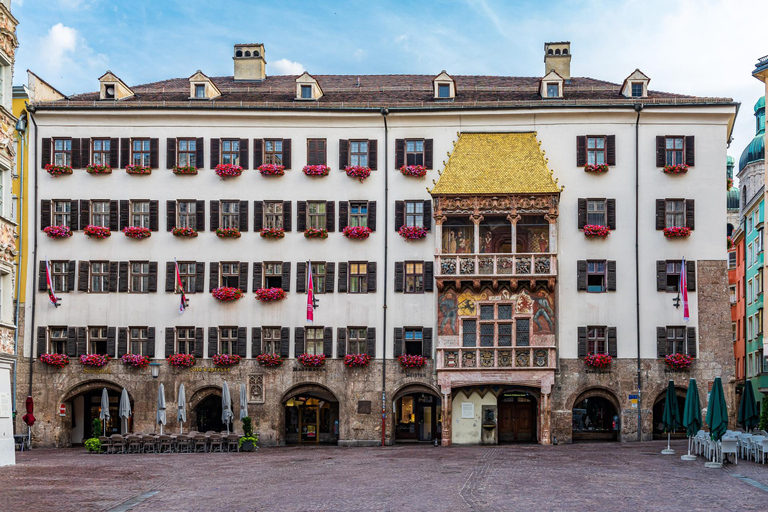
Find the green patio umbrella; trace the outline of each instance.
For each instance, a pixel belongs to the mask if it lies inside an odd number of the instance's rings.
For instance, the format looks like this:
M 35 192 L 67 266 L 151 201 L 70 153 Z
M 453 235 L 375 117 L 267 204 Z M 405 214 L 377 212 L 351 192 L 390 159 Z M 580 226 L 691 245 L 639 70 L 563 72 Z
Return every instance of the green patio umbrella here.
M 686 434 L 688 438 L 688 452 L 687 456 L 682 456 L 683 460 L 695 460 L 696 457 L 691 455 L 691 440 L 698 432 L 701 428 L 702 424 L 701 408 L 699 394 L 695 378 L 690 379 L 685 401 L 682 426 L 686 429 Z
M 738 423 L 743 425 L 746 431 L 749 431 L 757 426 L 759 419 L 759 412 L 755 398 L 753 388 L 749 379 L 745 383 L 744 389 L 738 411 Z
M 674 381 L 670 380 L 668 385 L 662 419 L 664 431 L 668 433 L 668 448 L 662 451 L 663 454 L 674 454 L 674 450 L 671 449 L 670 444 L 671 432 L 677 430 L 681 425 L 681 421 L 675 388 Z
M 706 422 L 709 425 L 711 438 L 716 442 L 720 441 L 727 429 L 728 425 L 728 418 L 727 407 L 720 377 L 716 377 L 710 392 Z M 708 467 L 720 467 L 722 462 L 713 460 Z

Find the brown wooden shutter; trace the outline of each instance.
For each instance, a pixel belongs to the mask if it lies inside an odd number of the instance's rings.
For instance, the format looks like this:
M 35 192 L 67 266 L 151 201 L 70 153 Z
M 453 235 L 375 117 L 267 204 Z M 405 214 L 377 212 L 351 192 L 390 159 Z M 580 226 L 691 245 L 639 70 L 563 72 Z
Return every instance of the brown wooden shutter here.
M 150 231 L 155 231 L 155 232 L 159 230 L 159 202 L 156 200 L 149 200 L 149 210 L 150 218 L 149 225 Z
M 403 351 L 403 328 L 398 327 L 394 329 L 394 347 L 393 356 L 396 358 L 401 355 L 402 355 Z
M 326 201 L 326 228 L 329 233 L 335 231 L 335 201 Z
M 244 294 L 248 292 L 248 261 L 241 261 L 240 264 L 239 273 L 237 279 L 237 284 L 239 289 L 243 291 Z
M 51 156 L 52 142 L 51 138 L 42 138 L 41 145 L 41 169 L 44 169 L 46 165 L 51 164 Z
M 685 221 L 686 225 L 689 229 L 694 230 L 695 228 L 695 201 L 692 199 L 685 199 Z
M 165 292 L 175 292 L 176 281 L 175 268 L 175 262 L 166 262 L 166 273 Z M 187 291 L 192 293 L 192 290 Z
M 366 354 L 372 358 L 376 357 L 376 327 L 367 327 L 366 346 Z
M 377 218 L 377 214 L 376 201 L 368 201 L 368 211 L 367 226 L 371 231 L 375 232 L 376 230 Z
M 684 269 L 686 273 L 686 282 L 687 291 L 691 292 L 696 291 L 696 261 L 686 261 L 686 269 Z
M 434 288 L 434 263 L 431 261 L 424 261 L 424 292 L 432 292 Z
M 165 345 L 164 350 L 166 358 L 170 355 L 175 353 L 175 327 L 165 327 Z
M 37 331 L 37 355 L 38 357 L 43 354 L 47 353 L 47 327 L 42 326 L 38 326 Z
M 367 289 L 367 293 L 376 292 L 377 286 L 377 262 L 367 262 Z
M 129 200 L 119 200 L 119 216 L 120 220 L 119 225 L 119 229 L 122 230 L 127 227 L 128 227 L 129 223 L 129 215 L 130 211 L 129 206 Z
M 656 199 L 656 230 L 663 230 L 666 226 L 666 200 L 662 199 Z
M 306 201 L 297 201 L 297 231 L 302 232 L 306 230 L 306 217 L 307 205 Z
M 120 358 L 127 353 L 128 345 L 128 335 L 127 328 L 122 327 L 118 329 L 117 344 L 117 357 Z
M 577 357 L 581 358 L 587 356 L 587 327 L 578 327 Z
M 256 169 L 263 164 L 263 139 L 253 139 L 253 165 L 254 169 Z
M 247 354 L 247 332 L 246 327 L 238 327 L 237 334 L 238 332 L 237 343 L 237 353 L 241 358 L 245 358 Z
M 296 293 L 307 293 L 307 262 L 297 262 L 296 287 Z
M 283 139 L 283 147 L 282 145 L 283 153 L 283 164 L 286 169 L 291 169 L 291 139 Z
M 400 169 L 404 165 L 405 159 L 405 139 L 396 139 L 395 144 L 395 168 Z
M 691 166 L 695 166 L 695 153 L 694 136 L 685 136 L 685 161 L 686 165 Z
M 123 293 L 128 292 L 129 276 L 129 262 L 123 261 L 119 263 L 118 278 L 118 290 L 116 291 Z
M 219 333 L 217 327 L 209 327 L 208 338 L 208 357 L 212 358 L 213 356 L 218 354 L 218 337 Z
M 240 201 L 239 208 L 239 230 L 242 232 L 247 232 L 249 229 L 248 201 Z
M 607 291 L 616 291 L 616 283 L 617 279 L 616 266 L 616 261 L 610 260 L 606 262 L 607 280 Z
M 349 140 L 339 140 L 339 170 L 344 170 L 349 164 Z
M 254 358 L 261 354 L 262 338 L 262 331 L 260 327 L 252 327 L 252 358 Z
M 339 213 L 338 226 L 339 232 L 342 232 L 348 225 L 349 205 L 348 201 L 339 201 Z
M 195 328 L 194 356 L 198 359 L 202 359 L 204 352 L 204 328 Z
M 344 327 L 339 327 L 337 330 L 337 357 L 343 359 L 346 355 L 346 339 L 347 329 Z
M 71 214 L 70 215 L 70 230 L 74 231 L 78 230 L 79 224 L 79 200 L 71 200 L 70 203 Z
M 107 352 L 111 357 L 115 357 L 116 349 L 116 327 L 107 327 Z
M 79 169 L 83 167 L 81 164 L 81 147 L 79 138 L 73 138 L 71 141 L 71 165 L 73 169 Z
M 426 358 L 431 358 L 432 352 L 432 343 L 433 331 L 431 327 L 426 327 L 422 329 L 423 342 L 422 347 L 422 356 Z
M 210 138 L 210 167 L 212 171 L 215 167 L 220 163 L 220 139 L 216 138 Z
M 283 201 L 283 228 L 285 232 L 290 232 L 292 229 L 292 212 L 291 201 Z
M 153 170 L 159 168 L 159 138 L 150 138 L 150 166 Z
M 431 231 L 432 217 L 432 204 L 431 200 L 425 200 L 423 207 L 423 226 L 427 231 Z
M 91 151 L 90 153 L 91 145 L 91 138 L 81 138 L 81 153 L 80 151 L 81 159 L 81 164 L 82 168 L 86 168 L 91 162 Z
M 78 291 L 83 292 L 88 292 L 89 290 L 90 261 L 79 261 L 78 287 Z
M 666 136 L 656 136 L 656 167 L 665 167 L 666 163 Z
M 612 166 L 616 166 L 616 152 L 615 135 L 608 135 L 606 138 L 606 161 L 607 165 Z
M 686 327 L 686 342 L 687 355 L 694 357 L 697 357 L 697 352 L 696 341 L 697 343 L 696 328 L 694 327 Z
M 324 293 L 334 293 L 335 273 L 335 262 L 326 262 L 326 275 Z
M 657 358 L 663 358 L 668 355 L 667 352 L 667 346 L 666 327 L 657 327 Z
M 260 232 L 263 228 L 263 201 L 254 201 L 254 232 Z
M 209 269 L 209 292 L 212 292 L 214 289 L 219 287 L 219 272 L 220 262 L 211 262 Z
M 146 343 L 147 353 L 146 355 L 151 358 L 155 358 L 155 337 L 156 331 L 155 327 L 147 327 L 147 339 Z
M 658 260 L 656 263 L 657 273 L 657 291 L 666 291 L 667 282 L 666 265 L 666 261 L 662 260 Z
M 210 200 L 210 224 L 209 229 L 212 231 L 216 231 L 219 227 L 219 204 L 220 204 L 218 200 Z
M 110 138 L 110 167 L 115 169 L 120 167 L 119 162 L 119 138 Z
M 47 285 L 46 262 L 41 260 L 38 266 L 38 291 L 43 292 L 47 291 L 48 287 Z
M 50 226 L 52 221 L 52 200 L 41 200 L 41 204 L 40 209 L 41 214 L 40 229 L 42 230 Z
M 577 291 L 587 291 L 587 260 L 577 260 Z
M 338 279 L 338 293 L 347 293 L 348 279 L 348 262 L 339 262 Z
M 424 139 L 424 158 L 425 166 L 428 170 L 433 168 L 433 139 Z
M 76 260 L 69 260 L 68 264 L 67 281 L 67 292 L 71 292 L 75 291 L 76 287 L 75 279 L 76 267 Z
M 109 262 L 108 292 L 117 292 L 118 285 L 119 263 L 117 262 Z
M 405 201 L 395 201 L 395 223 L 394 227 L 395 231 L 399 231 L 401 227 L 405 224 Z
M 195 262 L 195 272 L 196 270 L 195 279 L 195 293 L 204 293 L 204 282 L 205 266 L 205 262 Z M 216 264 L 213 261 L 211 264 L 212 265 Z
M 75 327 L 69 327 L 67 330 L 66 353 L 68 357 L 77 357 L 77 332 Z
M 254 292 L 258 290 L 263 288 L 262 282 L 263 280 L 263 262 L 255 262 L 253 265 L 253 276 L 252 288 Z
M 368 167 L 372 170 L 377 170 L 377 165 L 378 153 L 377 148 L 378 144 L 376 139 L 368 140 Z
M 247 139 L 240 139 L 239 152 L 239 158 L 241 167 L 245 170 L 249 169 L 249 146 L 248 148 L 249 140 Z
M 123 168 L 127 167 L 130 163 L 130 152 L 131 138 L 120 138 L 120 167 Z
M 176 226 L 176 208 L 177 204 L 175 200 L 167 200 L 167 218 L 166 216 L 167 223 L 167 231 L 172 231 Z
M 176 138 L 167 138 L 166 155 L 166 169 L 173 169 L 174 166 L 176 166 Z
M 84 327 L 77 327 L 77 356 L 83 355 L 87 354 L 87 329 Z
M 295 327 L 294 350 L 294 354 L 296 358 L 300 355 L 305 353 L 305 333 L 303 327 Z
M 205 200 L 197 200 L 196 203 L 196 229 L 200 232 L 205 231 Z
M 90 200 L 80 200 L 79 209 L 80 225 L 83 229 L 90 224 Z
M 404 292 L 404 262 L 395 262 L 394 290 L 396 292 Z
M 330 327 L 325 327 L 323 330 L 323 352 L 326 358 L 332 358 L 333 342 L 333 329 Z
M 284 291 L 289 292 L 291 287 L 290 286 L 291 262 L 282 262 L 282 288 Z
M 307 165 L 327 165 L 326 139 L 307 139 Z
M 584 198 L 578 198 L 578 210 L 577 215 L 578 225 L 578 229 L 583 229 L 587 222 L 587 200 Z
M 606 199 L 606 206 L 608 227 L 611 231 L 616 229 L 616 199 Z
M 197 137 L 196 142 L 195 167 L 199 169 L 204 167 L 204 141 L 203 137 Z
M 576 159 L 578 167 L 583 167 L 587 164 L 586 151 L 586 136 L 576 136 Z
M 155 261 L 151 261 L 149 264 L 148 289 L 148 293 L 157 293 L 158 271 L 158 263 Z
M 119 217 L 118 200 L 111 200 L 109 203 L 110 207 L 109 218 L 109 227 L 111 231 L 115 232 L 119 230 Z
M 608 354 L 613 358 L 617 358 L 617 327 L 607 327 L 606 332 Z
M 280 352 L 280 356 L 285 359 L 289 357 L 290 339 L 290 328 L 286 327 L 281 328 Z

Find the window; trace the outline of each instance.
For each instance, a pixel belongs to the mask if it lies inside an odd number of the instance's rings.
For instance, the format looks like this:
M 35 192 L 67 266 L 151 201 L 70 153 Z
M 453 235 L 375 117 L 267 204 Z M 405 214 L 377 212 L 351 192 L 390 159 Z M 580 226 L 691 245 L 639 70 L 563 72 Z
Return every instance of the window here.
M 109 227 L 110 223 L 110 201 L 91 201 L 90 218 L 90 224 L 96 226 L 105 227 Z
M 312 99 L 312 86 L 310 85 L 301 85 L 301 99 Z
M 747 218 L 747 233 L 751 233 L 751 232 L 753 228 L 753 216 L 751 215 L 750 214 Z
M 665 213 L 665 227 L 669 228 L 674 227 L 686 227 L 685 218 L 685 200 L 666 200 Z
M 147 355 L 147 351 L 148 329 L 145 327 L 129 327 L 129 353 L 139 355 Z
M 72 139 L 54 139 L 53 144 L 53 163 L 57 166 L 72 166 Z
M 729 287 L 730 297 L 730 302 L 732 305 L 737 303 L 736 285 L 733 285 Z
M 63 327 L 49 327 L 49 348 L 48 353 L 53 354 L 66 354 L 67 328 Z
M 476 320 L 472 319 L 465 319 L 462 323 L 463 339 L 461 344 L 465 347 L 476 347 L 477 324 Z
M 311 273 L 312 271 L 313 285 L 313 293 L 317 294 L 321 293 L 325 293 L 326 271 L 326 262 L 312 262 Z
M 178 204 L 177 222 L 176 227 L 185 228 L 197 229 L 196 220 L 196 201 L 178 201 L 177 206 Z
M 737 323 L 733 321 L 731 326 L 732 328 L 732 341 L 735 342 L 737 341 L 738 336 Z
M 347 354 L 362 354 L 367 353 L 366 340 L 366 328 L 348 328 L 348 333 L 347 340 L 348 338 Z
M 282 279 L 282 262 L 266 262 L 264 265 L 264 288 L 282 288 L 283 284 Z
M 111 160 L 110 156 L 111 150 L 111 143 L 110 139 L 93 139 L 92 144 L 92 164 L 97 165 L 110 165 Z
M 262 327 L 262 353 L 269 354 L 280 354 L 280 344 L 281 340 L 280 329 L 279 327 Z
M 180 167 L 188 166 L 197 167 L 196 156 L 196 139 L 178 139 L 178 144 L 177 148 L 178 153 L 177 162 Z
M 557 83 L 547 83 L 547 97 L 550 98 L 557 98 L 559 95 L 559 84 Z
M 320 355 L 324 353 L 323 348 L 323 329 L 319 327 L 306 328 L 305 352 L 306 354 L 315 355 Z
M 131 161 L 133 165 L 150 166 L 150 139 L 132 139 L 132 157 Z
M 606 163 L 606 141 L 605 137 L 587 137 L 587 163 L 591 165 L 601 165 Z
M 406 140 L 406 165 L 424 165 L 424 140 Z
M 606 201 L 603 199 L 589 199 L 587 202 L 587 224 L 605 226 L 607 225 L 606 214 Z
M 88 354 L 107 354 L 107 327 L 100 326 L 98 327 L 90 327 L 88 333 L 89 337 L 88 350 Z M 108 355 L 114 355 L 113 353 Z
M 405 222 L 407 227 L 424 227 L 424 201 L 405 201 Z
M 179 262 L 178 264 L 181 281 L 185 293 L 195 293 L 196 285 L 196 263 L 192 262 Z M 182 290 L 176 289 L 176 292 L 178 293 Z
M 349 160 L 350 166 L 359 166 L 368 167 L 368 140 L 363 141 L 349 141 Z
M 737 255 L 735 251 L 733 251 L 728 253 L 728 269 L 732 269 L 736 268 L 737 264 Z
M 283 165 L 283 140 L 264 140 L 264 163 L 267 164 Z
M 631 84 L 631 96 L 634 97 L 643 97 L 643 83 L 641 82 L 634 82 L 632 83 Z
M 676 292 L 680 291 L 679 289 L 680 279 L 680 275 L 682 268 L 682 261 L 666 261 L 666 279 L 667 277 L 666 290 L 668 292 Z
M 409 355 L 423 355 L 423 333 L 421 329 L 404 329 L 404 354 Z
M 601 326 L 601 327 L 592 326 L 587 328 L 587 349 L 588 353 L 597 354 L 607 354 L 606 332 L 606 328 Z
M 109 278 L 109 262 L 91 262 L 90 268 L 91 276 L 91 287 L 90 292 L 95 293 L 104 293 L 108 292 Z
M 513 345 L 513 306 L 509 304 L 480 304 L 479 309 L 479 320 L 480 324 L 479 337 L 479 346 L 486 347 L 498 346 L 503 347 L 508 347 Z M 464 319 L 463 324 L 462 344 L 466 347 L 477 347 L 477 319 Z M 529 346 L 529 318 L 517 318 L 516 323 L 516 338 L 515 345 L 520 346 Z
M 139 227 L 150 228 L 150 201 L 131 201 L 130 212 L 130 218 L 129 222 L 132 227 Z
M 752 255 L 753 251 L 752 248 L 752 244 L 748 244 L 747 249 L 747 255 L 746 253 L 747 259 L 747 265 L 748 267 L 752 265 Z
M 368 207 L 368 202 L 350 202 L 349 219 L 348 225 L 352 227 L 367 227 Z
M 130 292 L 137 293 L 147 293 L 149 290 L 149 262 L 130 262 Z
M 264 202 L 264 220 L 263 218 L 264 227 L 270 229 L 283 229 L 283 202 L 279 201 L 279 202 L 272 201 L 270 202 Z
M 221 228 L 234 228 L 239 229 L 240 224 L 239 207 L 239 201 L 221 201 Z
M 234 140 L 228 140 L 226 139 L 221 141 L 221 163 L 226 164 L 239 165 L 240 145 L 240 141 L 236 139 Z
M 239 263 L 233 262 L 221 262 L 221 271 L 220 286 L 227 287 L 239 288 Z
M 685 163 L 684 158 L 684 137 L 666 137 L 665 143 L 666 153 L 665 159 L 666 165 L 680 165 Z
M 405 262 L 405 280 L 404 293 L 424 293 L 424 266 L 423 262 Z
M 237 355 L 237 333 L 238 329 L 235 327 L 219 327 L 219 349 L 217 353 L 227 355 Z
M 53 226 L 62 226 L 71 227 L 71 201 L 53 201 Z
M 313 201 L 307 203 L 307 213 L 308 215 L 307 224 L 309 228 L 322 229 L 326 229 L 326 203 L 322 201 Z
M 195 329 L 192 327 L 176 327 L 176 353 L 181 354 L 194 354 L 195 336 Z M 167 357 L 170 354 L 166 354 Z
M 448 84 L 438 84 L 438 97 L 441 98 L 450 98 L 450 85 Z
M 516 338 L 515 342 L 516 346 L 530 346 L 530 319 L 526 318 L 519 318 L 515 321 L 516 333 Z
M 587 261 L 587 292 L 606 292 L 606 265 L 605 261 Z
M 68 261 L 53 261 L 51 264 L 51 275 L 53 290 L 56 292 L 69 292 L 68 285 L 69 263 Z
M 350 280 L 348 289 L 350 293 L 367 293 L 367 263 L 362 263 L 354 262 L 349 264 L 349 278 Z
M 195 84 L 195 98 L 201 99 L 206 97 L 205 94 L 205 85 L 203 84 Z
M 667 354 L 673 354 L 678 353 L 685 354 L 687 353 L 686 346 L 686 327 L 667 327 Z

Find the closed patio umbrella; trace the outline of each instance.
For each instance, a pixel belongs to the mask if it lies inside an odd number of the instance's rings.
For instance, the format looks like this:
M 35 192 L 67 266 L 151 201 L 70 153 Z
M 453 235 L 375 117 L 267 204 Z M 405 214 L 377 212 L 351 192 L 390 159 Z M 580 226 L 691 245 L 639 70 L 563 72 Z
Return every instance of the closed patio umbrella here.
M 123 388 L 119 405 L 119 417 L 125 420 L 125 431 L 127 434 L 128 428 L 128 420 L 131 414 L 131 409 L 129 397 L 126 389 Z
M 231 402 L 231 398 L 228 386 L 225 381 L 222 386 L 222 422 L 226 424 L 227 434 L 229 434 L 229 424 L 233 417 Z
M 110 419 L 109 404 L 109 400 L 107 388 L 105 387 L 103 390 L 101 400 L 101 410 L 99 414 L 99 417 L 102 423 L 104 431 L 104 435 L 106 436 L 106 420 Z
M 739 407 L 737 421 L 744 426 L 744 429 L 748 432 L 757 426 L 759 419 L 759 412 L 755 398 L 752 384 L 750 380 L 745 381 L 744 389 Z
M 716 442 L 720 441 L 726 431 L 728 424 L 727 406 L 722 386 L 721 378 L 717 377 L 714 381 L 712 389 L 710 393 L 706 422 L 709 426 L 712 440 Z M 721 467 L 721 461 L 717 462 L 713 461 L 710 467 Z
M 682 426 L 686 429 L 686 434 L 688 438 L 688 454 L 681 457 L 682 460 L 696 460 L 695 456 L 691 455 L 691 441 L 701 428 L 702 422 L 700 400 L 695 378 L 690 378 L 685 402 Z
M 662 450 L 662 454 L 674 454 L 674 450 L 671 449 L 670 444 L 671 432 L 677 429 L 681 426 L 681 421 L 675 388 L 673 380 L 669 380 L 662 419 L 663 428 L 668 434 L 668 449 Z
M 242 421 L 244 417 L 248 416 L 247 408 L 247 404 L 246 387 L 244 383 L 241 383 L 240 392 L 240 408 L 239 419 Z
M 156 419 L 156 423 L 160 425 L 160 434 L 162 435 L 163 431 L 163 427 L 166 423 L 166 405 L 164 391 L 164 386 L 161 382 L 158 389 L 157 415 Z
M 180 433 L 183 433 L 183 423 L 186 422 L 186 405 L 185 388 L 182 382 L 179 387 L 178 394 L 178 405 L 177 420 L 180 424 Z

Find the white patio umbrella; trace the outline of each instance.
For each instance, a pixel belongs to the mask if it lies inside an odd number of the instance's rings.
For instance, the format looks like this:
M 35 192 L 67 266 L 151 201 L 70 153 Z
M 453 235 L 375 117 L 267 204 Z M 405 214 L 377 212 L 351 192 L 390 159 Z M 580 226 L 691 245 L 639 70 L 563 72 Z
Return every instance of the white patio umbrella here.
M 225 381 L 222 386 L 222 422 L 226 424 L 227 434 L 229 434 L 229 424 L 233 417 L 231 402 L 231 398 L 228 386 Z
M 241 383 L 240 392 L 240 408 L 239 419 L 242 421 L 244 417 L 248 416 L 247 408 L 247 404 L 246 387 L 245 383 Z
M 99 415 L 99 417 L 102 423 L 104 432 L 104 436 L 106 436 L 106 420 L 110 419 L 109 404 L 108 390 L 104 386 L 101 399 L 101 409 Z
M 160 425 L 160 435 L 164 434 L 163 433 L 163 427 L 166 423 L 166 405 L 164 393 L 164 386 L 161 382 L 158 389 L 157 415 L 156 419 L 156 423 Z
M 180 424 L 180 433 L 183 433 L 183 423 L 186 422 L 186 405 L 185 388 L 182 382 L 179 387 L 178 394 L 178 405 L 177 420 Z
M 131 411 L 130 400 L 126 389 L 123 388 L 119 405 L 119 417 L 125 420 L 125 431 L 127 434 L 128 428 L 128 419 L 131 415 Z

